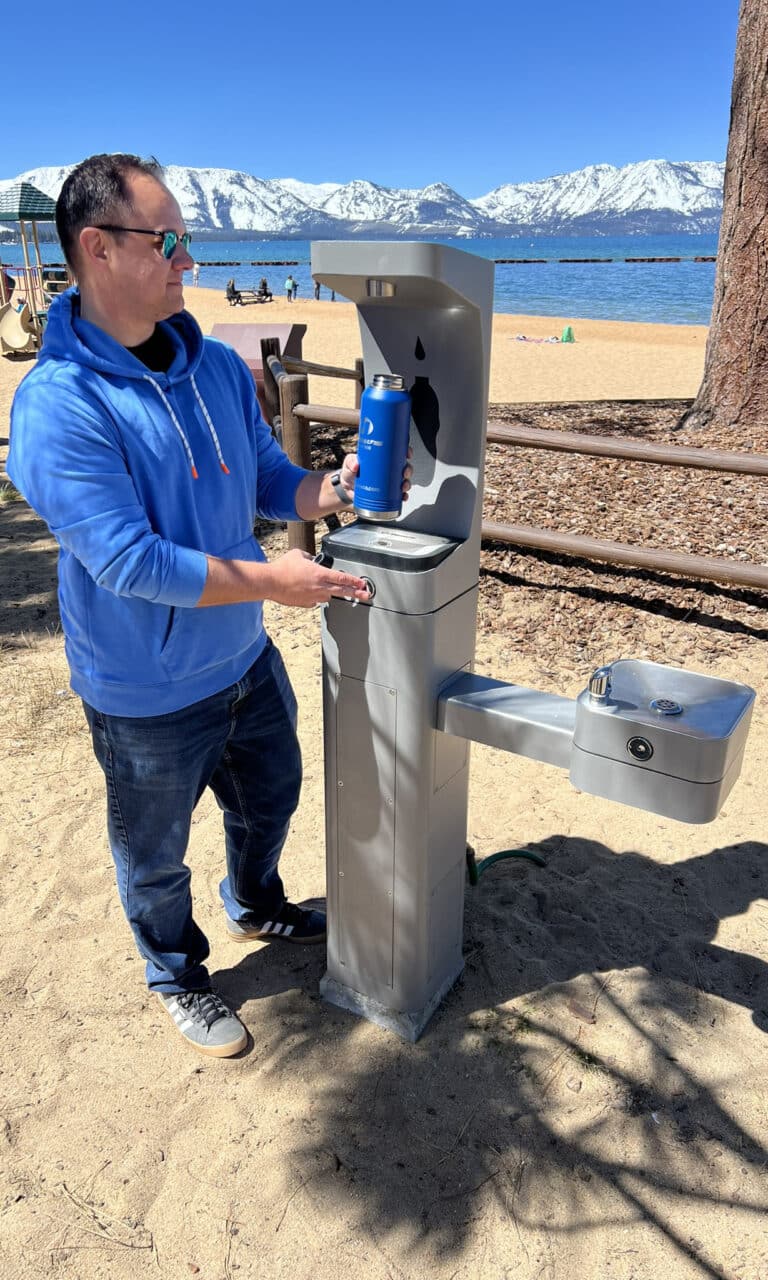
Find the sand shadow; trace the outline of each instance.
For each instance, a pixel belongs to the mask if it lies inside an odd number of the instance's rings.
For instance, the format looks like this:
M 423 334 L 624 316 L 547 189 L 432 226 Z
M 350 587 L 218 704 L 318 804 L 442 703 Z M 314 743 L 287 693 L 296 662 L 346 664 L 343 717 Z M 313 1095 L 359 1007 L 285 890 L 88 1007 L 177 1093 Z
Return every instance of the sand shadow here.
M 403 1043 L 318 1000 L 317 987 L 325 962 L 316 949 L 263 948 L 213 979 L 244 1012 L 254 1034 L 254 1050 L 243 1071 L 269 1075 L 280 1088 L 301 1080 L 308 1090 L 305 1121 L 287 1144 L 287 1157 L 311 1196 L 314 1214 L 340 1215 L 399 1276 L 404 1275 L 387 1252 L 389 1232 L 405 1229 L 416 1269 L 422 1248 L 463 1276 L 462 1253 L 485 1218 L 507 1220 L 510 1242 L 526 1256 L 521 1230 L 541 1243 L 529 1273 L 548 1277 L 546 1241 L 598 1231 L 615 1232 L 617 1222 L 644 1222 L 704 1278 L 730 1275 L 725 1261 L 681 1227 L 681 1205 L 729 1204 L 757 1226 L 768 1205 L 761 1179 L 768 1152 L 720 1101 L 704 1075 L 683 1064 L 695 1039 L 705 1062 L 734 1030 L 740 1005 L 764 1028 L 768 1009 L 768 968 L 762 961 L 713 942 L 721 920 L 739 914 L 765 890 L 767 845 L 748 842 L 666 867 L 634 851 L 617 854 L 596 842 L 555 836 L 533 847 L 547 859 L 546 869 L 522 861 L 498 863 L 467 894 L 465 929 L 466 971 L 416 1046 Z M 275 998 L 253 1007 L 254 995 Z M 734 1194 L 733 1167 L 741 1171 Z
M 51 544 L 47 528 L 24 501 L 18 500 L 0 506 L 0 578 L 3 588 L 0 598 L 0 642 L 7 648 L 23 642 L 22 637 L 50 633 L 58 628 L 57 572 L 58 552 Z
M 617 579 L 615 591 L 596 584 L 577 584 L 564 580 L 552 582 L 534 580 L 532 573 L 523 574 L 481 566 L 481 576 L 496 581 L 505 588 L 525 587 L 546 593 L 555 593 L 608 604 L 618 604 L 657 616 L 686 622 L 712 630 L 760 639 L 768 639 L 768 595 L 764 592 L 723 585 L 624 566 L 618 566 L 538 549 L 525 548 L 524 554 L 527 561 L 587 570 L 595 578 Z M 765 620 L 764 625 L 754 625 L 685 604 L 679 605 L 663 595 L 665 588 L 673 594 L 689 589 L 710 600 L 718 598 L 753 606 L 758 609 Z M 631 592 L 631 580 L 655 583 L 661 590 L 659 597 L 649 598 Z M 484 545 L 490 550 L 516 551 L 508 545 L 490 541 Z

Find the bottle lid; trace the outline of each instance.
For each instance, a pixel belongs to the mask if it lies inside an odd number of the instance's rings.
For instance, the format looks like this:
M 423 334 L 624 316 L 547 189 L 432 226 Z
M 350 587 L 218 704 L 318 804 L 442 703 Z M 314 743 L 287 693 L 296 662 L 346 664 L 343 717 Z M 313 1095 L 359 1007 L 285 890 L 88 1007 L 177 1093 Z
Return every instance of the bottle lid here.
M 388 389 L 403 390 L 405 387 L 405 380 L 402 375 L 381 373 L 373 376 L 373 387 L 380 389 Z

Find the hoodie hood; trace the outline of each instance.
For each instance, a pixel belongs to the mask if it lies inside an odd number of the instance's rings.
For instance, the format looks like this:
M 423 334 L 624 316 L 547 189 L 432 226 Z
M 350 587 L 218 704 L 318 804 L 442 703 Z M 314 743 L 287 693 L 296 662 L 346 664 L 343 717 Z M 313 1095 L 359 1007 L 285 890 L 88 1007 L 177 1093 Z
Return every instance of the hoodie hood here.
M 84 319 L 81 314 L 79 290 L 75 287 L 56 298 L 49 309 L 43 344 L 37 364 L 41 364 L 48 360 L 69 360 L 88 368 L 103 376 L 143 379 L 147 372 L 146 366 L 125 347 L 101 329 Z M 174 347 L 174 358 L 167 373 L 153 373 L 153 378 L 163 386 L 172 386 L 196 373 L 203 355 L 203 335 L 197 323 L 188 311 L 182 311 L 159 323 Z
M 192 476 L 197 480 L 199 475 L 187 433 L 168 395 L 180 383 L 189 380 L 212 440 L 221 470 L 228 475 L 229 470 L 223 455 L 219 438 L 210 413 L 200 393 L 194 376 L 203 355 L 203 334 L 189 312 L 183 311 L 159 323 L 169 340 L 174 353 L 169 370 L 149 373 L 146 367 L 131 351 L 98 327 L 82 318 L 79 289 L 74 288 L 65 292 L 51 308 L 41 355 L 41 362 L 67 360 L 85 367 L 104 377 L 130 381 L 141 379 L 149 384 L 161 400 L 186 453 Z

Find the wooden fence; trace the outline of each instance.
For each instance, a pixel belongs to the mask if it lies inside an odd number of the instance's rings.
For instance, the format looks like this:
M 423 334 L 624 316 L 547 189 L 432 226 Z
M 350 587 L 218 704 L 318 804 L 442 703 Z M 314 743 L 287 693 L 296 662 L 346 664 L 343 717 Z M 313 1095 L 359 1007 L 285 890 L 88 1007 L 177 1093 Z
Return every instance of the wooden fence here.
M 481 533 L 484 539 L 581 558 L 665 572 L 679 576 L 768 590 L 768 566 L 747 564 L 725 559 L 636 547 L 621 543 L 520 525 L 483 520 Z M 620 437 L 602 437 L 489 422 L 486 442 L 671 466 L 757 476 L 768 476 L 768 459 L 766 455 L 657 444 Z M 359 426 L 359 410 L 313 404 L 309 401 L 308 374 L 356 379 L 358 404 L 363 385 L 362 361 L 358 360 L 355 370 L 341 370 L 294 360 L 280 361 L 275 355 L 265 354 L 265 368 L 273 380 L 280 410 L 278 428 L 282 433 L 282 444 L 291 459 L 304 467 L 311 467 L 310 423 L 321 423 L 355 428 Z M 293 522 L 289 523 L 289 546 L 315 553 L 315 532 L 313 523 Z

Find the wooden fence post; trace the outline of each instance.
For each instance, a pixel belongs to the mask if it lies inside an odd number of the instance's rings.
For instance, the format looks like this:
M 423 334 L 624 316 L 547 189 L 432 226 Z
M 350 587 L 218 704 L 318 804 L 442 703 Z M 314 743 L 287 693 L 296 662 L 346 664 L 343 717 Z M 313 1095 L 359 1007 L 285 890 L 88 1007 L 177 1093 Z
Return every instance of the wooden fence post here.
M 358 380 L 355 384 L 355 408 L 359 410 L 361 402 L 362 394 L 364 387 L 364 363 L 362 357 L 355 358 L 355 371 L 358 375 Z
M 264 390 L 264 398 L 267 410 L 266 419 L 271 428 L 274 424 L 275 418 L 279 416 L 280 402 L 278 387 L 268 362 L 270 356 L 275 356 L 279 359 L 281 355 L 279 339 L 275 337 L 261 338 L 260 344 L 262 357 L 262 371 Z
M 282 447 L 292 462 L 307 469 L 312 468 L 310 430 L 309 422 L 296 416 L 293 411 L 296 405 L 308 403 L 308 377 L 301 374 L 287 374 L 279 380 L 280 413 L 282 428 Z M 311 554 L 316 554 L 314 522 L 290 521 L 288 525 L 288 548 L 292 549 L 296 547 Z

